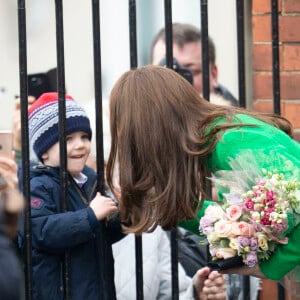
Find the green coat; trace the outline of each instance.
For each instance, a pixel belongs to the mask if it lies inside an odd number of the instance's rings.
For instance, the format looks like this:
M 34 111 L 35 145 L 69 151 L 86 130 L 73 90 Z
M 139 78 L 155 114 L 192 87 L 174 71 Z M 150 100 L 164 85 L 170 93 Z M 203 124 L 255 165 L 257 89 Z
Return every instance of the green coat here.
M 239 123 L 254 124 L 258 126 L 254 127 L 246 126 L 238 128 L 232 128 L 225 131 L 208 159 L 208 165 L 212 173 L 221 170 L 230 170 L 229 159 L 234 157 L 241 152 L 250 150 L 254 153 L 260 167 L 268 169 L 270 166 L 275 167 L 286 175 L 286 178 L 292 174 L 296 175 L 300 181 L 300 145 L 283 132 L 272 126 L 246 115 L 238 114 L 233 122 Z M 296 226 L 289 235 L 289 242 L 285 245 L 280 245 L 276 251 L 269 260 L 260 263 L 260 267 L 265 276 L 270 279 L 279 280 L 291 270 L 298 265 L 300 265 L 300 226 Z M 198 220 L 183 222 L 179 225 L 193 232 L 199 234 L 198 223 L 199 219 L 203 214 L 204 209 L 211 202 L 205 201 L 203 208 L 198 214 Z M 219 119 L 215 124 L 223 123 L 225 119 Z M 259 157 L 269 158 L 269 160 L 263 159 L 260 162 Z M 286 162 L 286 161 L 288 161 L 288 168 Z M 284 159 L 277 159 L 279 157 Z

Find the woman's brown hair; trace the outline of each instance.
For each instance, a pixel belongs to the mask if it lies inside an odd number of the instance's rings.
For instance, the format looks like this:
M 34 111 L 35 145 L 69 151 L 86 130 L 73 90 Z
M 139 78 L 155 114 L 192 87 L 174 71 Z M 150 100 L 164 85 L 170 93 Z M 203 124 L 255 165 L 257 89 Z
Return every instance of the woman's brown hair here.
M 126 231 L 139 234 L 145 231 L 152 231 L 158 224 L 167 229 L 177 225 L 178 220 L 194 218 L 196 209 L 199 205 L 199 195 L 203 195 L 206 170 L 205 160 L 214 148 L 220 133 L 229 128 L 244 125 L 231 122 L 231 117 L 238 113 L 249 115 L 283 129 L 290 134 L 291 130 L 290 122 L 280 117 L 258 114 L 241 108 L 215 105 L 210 103 L 201 97 L 195 89 L 183 78 L 174 71 L 163 67 L 150 65 L 129 71 L 122 75 L 113 88 L 110 99 L 110 125 L 112 142 L 110 155 L 107 166 L 107 178 L 109 186 L 114 189 L 113 182 L 114 170 L 118 162 L 121 191 L 120 208 L 122 221 L 130 224 Z M 217 117 L 225 117 L 227 122 L 212 128 L 209 127 Z

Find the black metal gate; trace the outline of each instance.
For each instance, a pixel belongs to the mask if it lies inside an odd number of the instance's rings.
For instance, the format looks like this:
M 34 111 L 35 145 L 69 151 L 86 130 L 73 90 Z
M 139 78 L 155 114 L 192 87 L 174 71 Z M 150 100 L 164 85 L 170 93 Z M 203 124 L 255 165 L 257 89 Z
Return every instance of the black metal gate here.
M 27 102 L 27 51 L 26 28 L 26 0 L 18 0 L 19 48 L 19 65 L 22 130 L 22 154 L 24 195 L 28 203 L 30 200 L 29 167 L 29 152 Z M 104 191 L 104 176 L 102 122 L 101 46 L 100 27 L 100 0 L 91 0 L 93 41 L 94 61 L 95 110 L 97 114 L 96 131 L 98 186 L 100 191 Z M 56 21 L 57 75 L 57 89 L 59 96 L 59 105 L 60 131 L 65 133 L 65 76 L 64 43 L 63 0 L 55 0 Z M 238 97 L 240 106 L 246 107 L 245 55 L 244 0 L 236 0 L 237 32 L 238 58 Z M 280 115 L 279 53 L 278 42 L 278 17 L 277 0 L 271 0 L 272 22 L 273 77 L 274 111 Z M 210 96 L 209 80 L 208 27 L 208 0 L 199 0 L 201 20 L 202 45 L 203 89 L 203 95 L 207 100 Z M 32 273 L 30 207 L 28 204 L 25 213 L 25 275 L 26 299 L 32 299 Z M 138 68 L 137 37 L 137 29 L 136 0 L 128 0 L 129 10 L 130 61 L 130 68 Z M 164 20 L 166 31 L 166 66 L 173 69 L 172 34 L 172 0 L 162 0 L 164 7 Z M 179 299 L 178 286 L 178 264 L 177 231 L 173 230 L 171 236 L 172 280 L 172 299 Z M 67 210 L 67 197 L 66 144 L 65 135 L 60 138 L 61 167 L 61 179 L 62 185 L 61 194 L 63 210 Z M 137 299 L 144 299 L 143 290 L 142 243 L 142 238 L 136 236 L 136 270 L 137 278 L 136 285 Z M 70 299 L 68 265 L 68 252 L 66 252 L 64 262 L 64 299 Z M 244 299 L 249 299 L 249 278 L 245 277 L 243 282 L 244 292 Z M 108 269 L 105 257 L 101 259 L 106 271 L 104 275 L 105 281 L 104 286 L 111 284 L 106 276 Z M 280 288 L 279 299 L 284 299 L 284 293 Z M 106 295 L 106 299 L 111 299 L 111 295 Z

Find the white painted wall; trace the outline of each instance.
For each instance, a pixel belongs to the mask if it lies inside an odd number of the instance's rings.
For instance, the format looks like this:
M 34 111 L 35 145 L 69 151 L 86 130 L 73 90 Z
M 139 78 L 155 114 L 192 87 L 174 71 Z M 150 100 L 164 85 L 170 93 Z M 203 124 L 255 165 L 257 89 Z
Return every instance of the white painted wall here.
M 91 1 L 85 0 L 63 0 L 64 15 L 66 86 L 68 91 L 78 102 L 87 102 L 92 99 L 94 94 L 92 32 Z M 114 82 L 124 71 L 129 69 L 128 0 L 101 0 L 101 36 L 103 80 L 102 84 L 104 96 L 107 97 Z M 17 1 L 0 0 L 0 62 L 0 129 L 9 129 L 11 125 L 11 118 L 14 101 L 14 96 L 19 94 L 19 71 L 17 9 Z M 27 19 L 28 59 L 28 73 L 44 72 L 56 65 L 55 24 L 55 15 L 54 0 L 26 0 Z M 237 96 L 236 36 L 235 19 L 235 0 L 209 0 L 209 33 L 216 44 L 217 52 L 217 62 L 219 66 L 220 82 L 226 85 Z M 164 24 L 163 0 L 137 0 L 139 64 L 145 64 L 147 59 L 147 49 L 153 36 Z M 200 0 L 173 0 L 173 22 L 189 22 L 200 27 Z

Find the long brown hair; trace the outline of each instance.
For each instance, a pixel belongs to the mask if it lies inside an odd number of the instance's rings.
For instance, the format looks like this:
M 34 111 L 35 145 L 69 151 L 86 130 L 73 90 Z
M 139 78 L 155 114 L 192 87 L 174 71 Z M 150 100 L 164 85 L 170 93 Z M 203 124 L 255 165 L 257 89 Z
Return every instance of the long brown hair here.
M 232 116 L 238 113 L 243 113 L 264 121 L 291 133 L 291 127 L 288 121 L 282 118 L 274 116 L 260 115 L 241 108 L 215 105 L 203 99 L 193 87 L 183 78 L 174 71 L 163 67 L 149 65 L 141 68 L 129 71 L 122 75 L 113 88 L 110 99 L 110 125 L 112 142 L 110 155 L 107 166 L 107 178 L 109 186 L 114 190 L 113 179 L 115 166 L 118 162 L 121 191 L 120 208 L 122 220 L 132 225 L 126 231 L 139 234 L 145 231 L 149 231 L 160 225 L 166 229 L 176 225 L 178 220 L 194 218 L 196 209 L 199 204 L 199 195 L 204 193 L 203 185 L 206 165 L 205 160 L 214 148 L 221 132 L 229 128 L 244 125 L 231 122 Z M 225 117 L 228 121 L 211 129 L 208 128 L 217 117 Z

